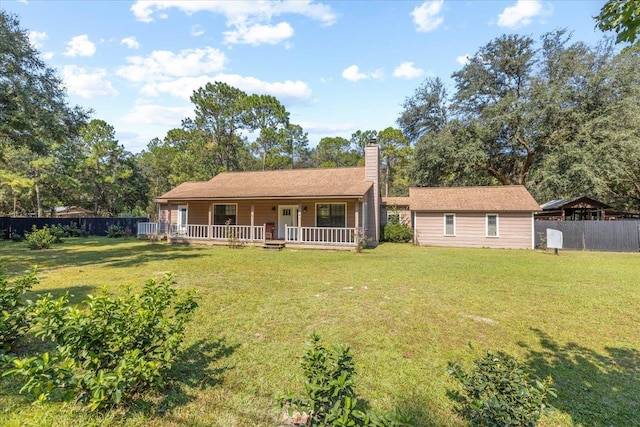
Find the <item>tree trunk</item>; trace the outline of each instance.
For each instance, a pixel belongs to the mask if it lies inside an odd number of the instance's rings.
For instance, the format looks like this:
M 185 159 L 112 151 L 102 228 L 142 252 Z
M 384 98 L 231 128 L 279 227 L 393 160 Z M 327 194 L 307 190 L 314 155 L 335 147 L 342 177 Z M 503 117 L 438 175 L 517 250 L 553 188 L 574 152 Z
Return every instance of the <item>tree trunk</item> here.
M 42 217 L 42 204 L 40 192 L 38 183 L 39 177 L 39 171 L 37 168 L 35 171 L 35 180 L 34 189 L 36 194 L 37 212 L 36 214 L 38 218 Z
M 94 215 L 97 216 L 98 214 L 98 201 L 99 189 L 97 183 L 94 183 Z

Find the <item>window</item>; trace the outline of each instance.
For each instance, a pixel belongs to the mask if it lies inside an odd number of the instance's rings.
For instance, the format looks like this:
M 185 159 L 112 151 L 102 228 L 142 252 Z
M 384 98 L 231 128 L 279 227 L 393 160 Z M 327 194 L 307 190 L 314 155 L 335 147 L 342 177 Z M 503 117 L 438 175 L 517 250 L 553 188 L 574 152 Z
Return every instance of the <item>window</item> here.
M 444 217 L 444 235 L 447 236 L 455 236 L 455 214 L 445 214 Z
M 316 204 L 316 223 L 317 227 L 346 227 L 346 203 L 340 203 L 336 204 Z
M 498 215 L 496 214 L 487 214 L 486 217 L 486 236 L 489 237 L 498 237 Z
M 214 206 L 214 225 L 225 225 L 228 220 L 230 225 L 236 225 L 236 219 L 237 205 L 233 204 L 223 205 L 225 204 L 218 204 Z
M 400 215 L 398 211 L 396 210 L 391 210 L 387 211 L 387 224 L 399 224 L 400 222 Z

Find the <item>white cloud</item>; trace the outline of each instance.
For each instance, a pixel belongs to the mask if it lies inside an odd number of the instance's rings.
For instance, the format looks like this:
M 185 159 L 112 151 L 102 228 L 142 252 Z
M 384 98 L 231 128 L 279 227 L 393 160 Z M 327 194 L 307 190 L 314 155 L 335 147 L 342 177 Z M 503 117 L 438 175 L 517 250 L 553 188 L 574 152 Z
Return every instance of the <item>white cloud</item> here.
M 358 66 L 356 65 L 352 65 L 343 70 L 342 75 L 344 79 L 354 82 L 364 79 L 368 78 L 368 77 L 365 73 L 361 73 Z
M 242 25 L 238 26 L 236 30 L 223 32 L 225 44 L 248 44 L 256 46 L 262 44 L 276 44 L 293 36 L 294 30 L 288 22 L 282 22 L 274 26 L 258 24 L 248 27 Z
M 457 57 L 456 56 L 456 60 L 459 64 L 464 65 L 468 64 L 471 58 L 471 55 L 467 54 L 465 54 Z
M 46 52 L 42 54 L 43 59 L 48 60 L 52 59 L 54 57 L 54 53 L 52 52 Z
M 107 75 L 106 70 L 100 68 L 92 69 L 87 69 L 81 68 L 76 65 L 68 65 L 63 68 L 62 76 L 69 93 L 76 94 L 84 98 L 91 98 L 95 96 L 113 96 L 118 95 L 118 91 L 112 86 L 111 82 L 104 79 Z
M 411 14 L 419 32 L 429 32 L 437 29 L 445 19 L 440 14 L 444 1 L 445 0 L 434 0 L 432 1 L 427 1 L 413 10 Z
M 231 25 L 246 21 L 268 22 L 272 17 L 287 14 L 299 14 L 318 21 L 326 25 L 332 25 L 337 19 L 330 6 L 310 0 L 262 1 L 249 0 L 239 1 L 210 1 L 188 0 L 137 0 L 130 9 L 139 21 L 148 22 L 153 21 L 154 11 L 160 11 L 172 8 L 176 8 L 189 15 L 203 11 L 221 14 L 225 16 Z
M 224 15 L 227 21 L 227 26 L 232 27 L 231 31 L 225 32 L 225 39 L 227 43 L 240 43 L 256 45 L 263 43 L 277 43 L 293 35 L 293 30 L 288 23 L 281 23 L 273 26 L 270 21 L 275 17 L 287 14 L 301 15 L 319 22 L 324 25 L 331 25 L 335 23 L 336 17 L 330 6 L 309 0 L 259 1 L 249 0 L 239 1 L 156 0 L 137 0 L 132 6 L 130 10 L 139 21 L 152 22 L 159 12 L 172 8 L 176 8 L 189 15 L 198 12 L 208 12 Z M 260 38 L 261 34 L 264 38 Z
M 158 96 L 162 94 L 167 94 L 187 100 L 192 95 L 193 91 L 205 86 L 208 82 L 218 81 L 223 82 L 240 89 L 248 93 L 267 94 L 274 96 L 279 99 L 285 101 L 297 101 L 309 99 L 312 93 L 307 84 L 301 81 L 266 82 L 253 77 L 242 76 L 235 74 L 219 74 L 212 76 L 205 75 L 194 77 L 184 77 L 169 81 L 146 83 L 140 91 L 147 96 Z
M 186 49 L 176 53 L 169 51 L 153 51 L 148 57 L 138 56 L 127 57 L 127 61 L 130 65 L 122 67 L 117 70 L 118 75 L 133 82 L 160 81 L 178 77 L 194 76 L 223 70 L 227 57 L 217 49 L 208 47 L 203 49 Z
M 125 44 L 128 48 L 133 49 L 139 49 L 140 45 L 135 36 L 131 36 L 129 37 L 123 38 L 120 42 L 120 44 Z
M 152 125 L 158 125 L 174 127 L 179 127 L 181 120 L 189 116 L 193 116 L 193 107 L 169 107 L 158 105 L 146 104 L 144 105 L 136 105 L 123 119 L 124 122 L 128 123 Z
M 384 77 L 384 73 L 379 69 L 369 73 L 364 73 L 360 72 L 359 66 L 355 65 L 351 65 L 343 70 L 342 75 L 343 78 L 349 81 L 356 82 L 360 80 L 372 78 L 373 79 L 380 79 Z
M 96 49 L 95 44 L 89 40 L 89 36 L 85 34 L 72 37 L 70 41 L 67 44 L 67 49 L 64 55 L 72 57 L 79 56 L 91 56 L 95 53 Z
M 514 6 L 506 7 L 502 13 L 498 17 L 498 26 L 512 28 L 529 25 L 532 19 L 533 18 L 542 14 L 546 13 L 543 9 L 541 0 L 518 0 Z
M 198 37 L 205 34 L 205 32 L 203 28 L 198 24 L 194 24 L 196 25 L 192 25 L 190 30 L 190 34 L 195 37 Z
M 415 67 L 413 62 L 403 62 L 394 70 L 393 75 L 395 77 L 410 79 L 416 78 L 422 76 L 425 71 L 419 68 Z
M 32 46 L 36 49 L 41 49 L 43 45 L 42 46 L 42 42 L 48 38 L 48 35 L 44 32 L 32 31 L 28 31 L 27 34 L 29 40 Z

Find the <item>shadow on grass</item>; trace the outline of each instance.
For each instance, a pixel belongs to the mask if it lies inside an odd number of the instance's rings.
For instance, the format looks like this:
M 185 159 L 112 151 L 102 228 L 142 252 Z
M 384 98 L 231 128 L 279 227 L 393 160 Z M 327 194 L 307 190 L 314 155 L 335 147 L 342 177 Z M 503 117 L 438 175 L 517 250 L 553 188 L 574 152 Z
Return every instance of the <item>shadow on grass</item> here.
M 570 415 L 575 425 L 592 426 L 640 426 L 640 350 L 632 348 L 606 348 L 606 354 L 600 354 L 590 349 L 574 343 L 560 344 L 554 341 L 544 332 L 538 329 L 532 329 L 539 337 L 542 350 L 530 350 L 525 362 L 538 377 L 552 376 L 558 397 L 549 401 L 557 409 Z
M 68 293 L 69 295 L 69 300 L 70 304 L 79 304 L 87 299 L 88 295 L 95 295 L 102 292 L 101 291 L 100 287 L 87 285 L 73 286 L 62 288 L 38 289 L 37 285 L 26 294 L 26 298 L 35 301 L 38 297 L 38 295 L 42 296 L 50 294 L 56 299 Z
M 172 245 L 165 242 L 155 242 L 139 241 L 133 238 L 119 239 L 95 238 L 71 238 L 60 244 L 52 245 L 51 249 L 41 250 L 30 250 L 18 243 L 13 246 L 9 244 L 0 245 L 0 254 L 4 267 L 20 265 L 22 269 L 35 265 L 50 269 L 73 266 L 102 265 L 121 268 L 136 266 L 142 263 L 162 260 L 169 262 L 174 260 L 200 257 L 203 248 L 194 246 Z M 28 260 L 27 266 L 24 261 Z M 6 269 L 11 272 L 11 268 Z
M 220 363 L 231 356 L 240 345 L 229 345 L 224 338 L 215 341 L 199 340 L 184 350 L 179 358 L 168 372 L 167 376 L 170 380 L 165 388 L 159 401 L 141 400 L 132 404 L 130 408 L 133 412 L 140 412 L 146 415 L 154 415 L 161 416 L 196 399 L 189 391 L 198 389 L 202 390 L 222 384 L 224 373 L 234 368 Z

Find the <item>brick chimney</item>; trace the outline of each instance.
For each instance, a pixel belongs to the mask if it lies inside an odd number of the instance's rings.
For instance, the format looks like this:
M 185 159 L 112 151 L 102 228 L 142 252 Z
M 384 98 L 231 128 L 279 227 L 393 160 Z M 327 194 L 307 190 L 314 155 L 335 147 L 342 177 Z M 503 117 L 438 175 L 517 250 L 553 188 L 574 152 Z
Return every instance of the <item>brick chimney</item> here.
M 372 244 L 377 245 L 379 241 L 380 225 L 380 190 L 379 188 L 380 162 L 379 148 L 375 139 L 371 139 L 365 147 L 365 181 L 373 183 L 372 195 L 371 193 L 364 202 L 366 205 L 366 213 L 367 217 L 366 228 L 366 234 L 368 239 L 370 239 Z

